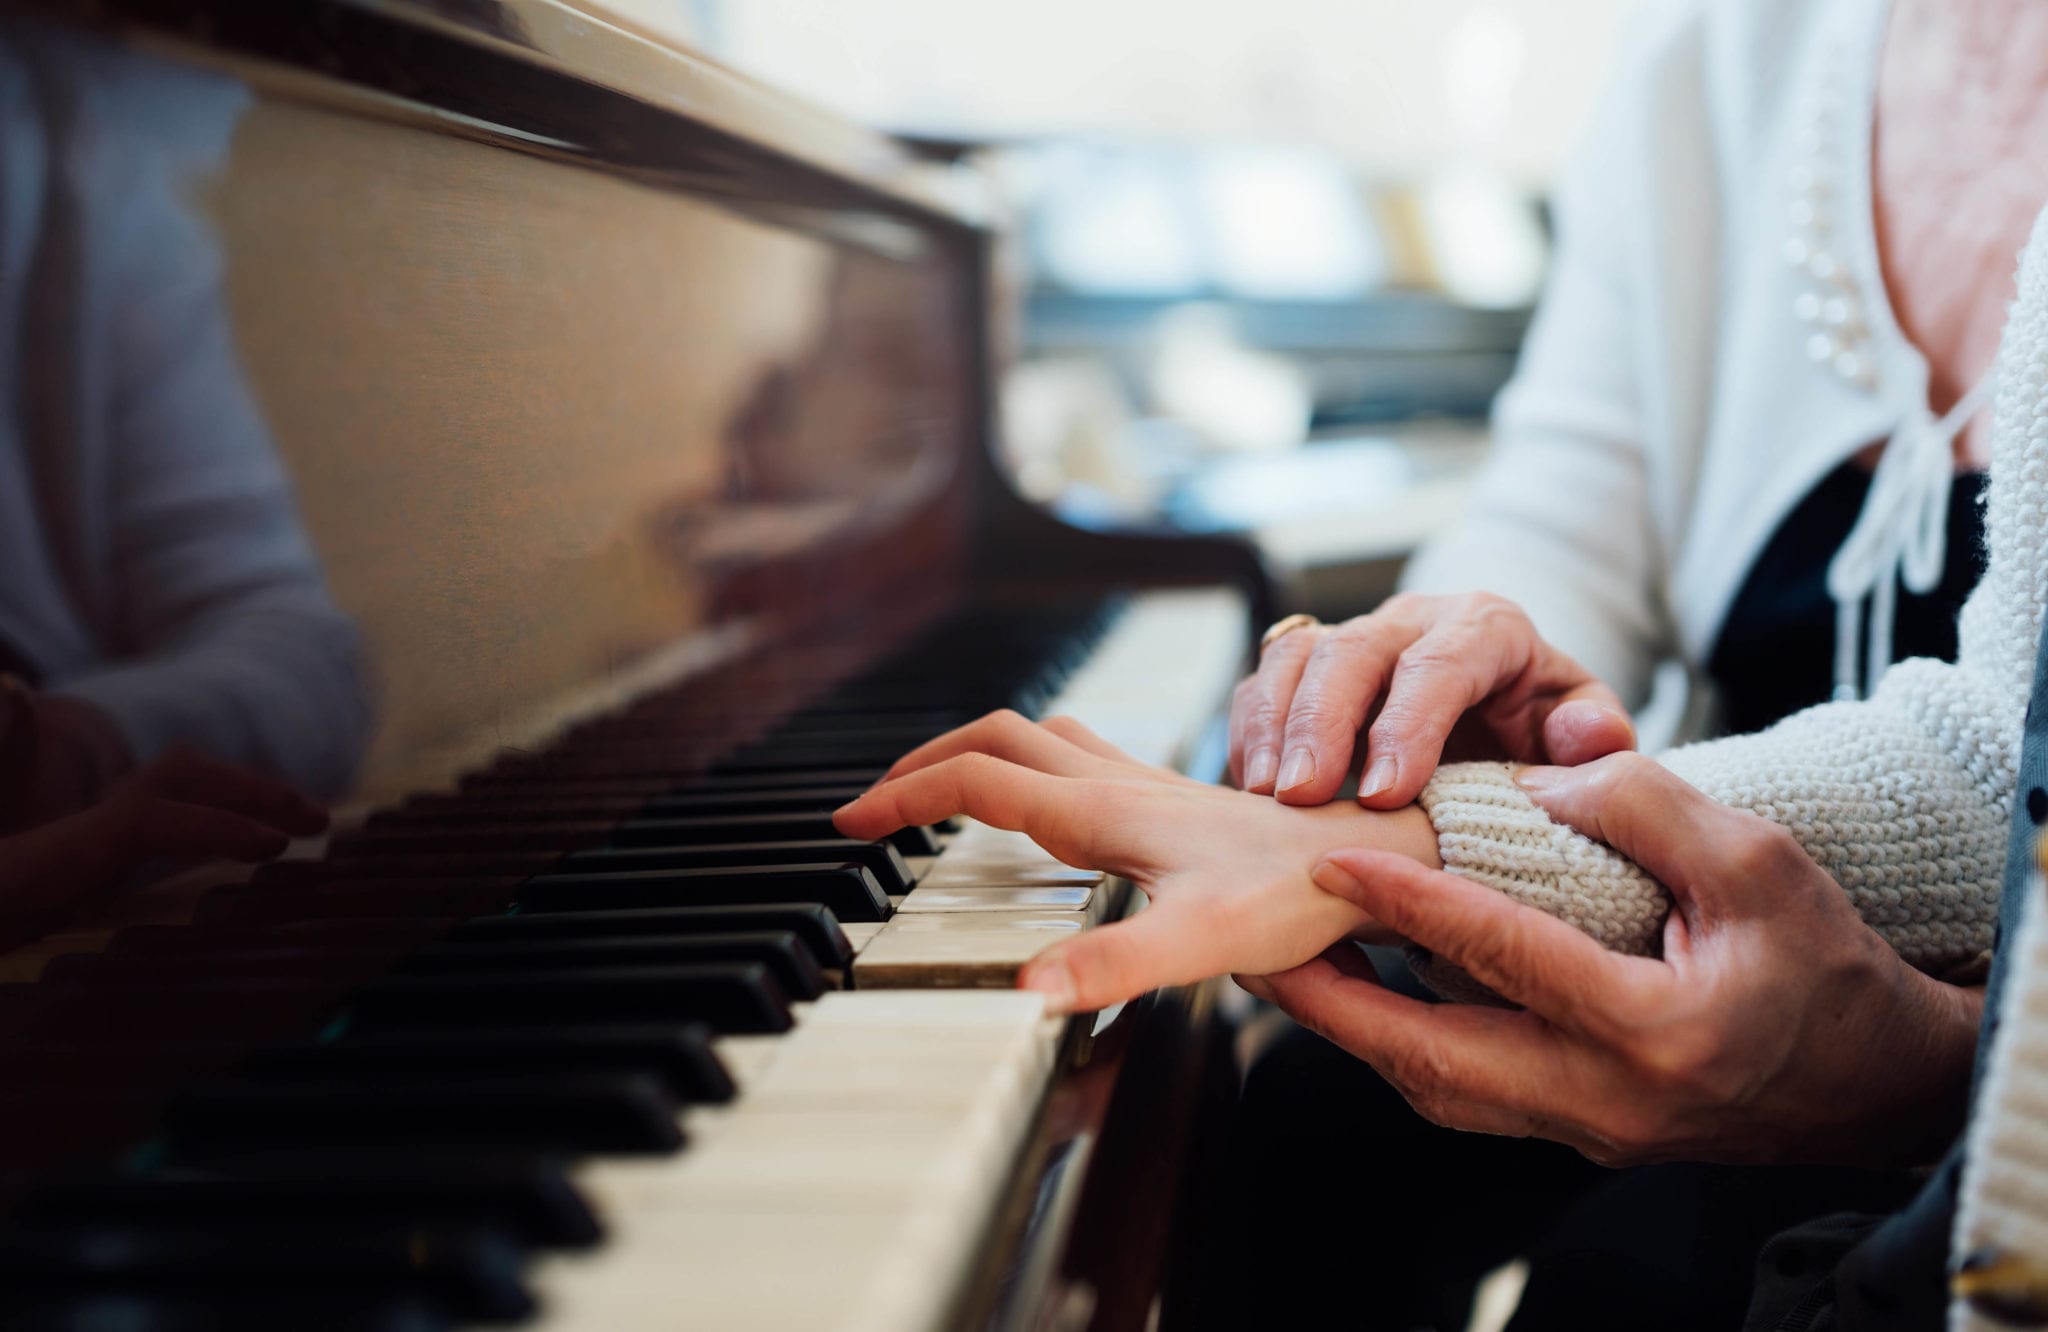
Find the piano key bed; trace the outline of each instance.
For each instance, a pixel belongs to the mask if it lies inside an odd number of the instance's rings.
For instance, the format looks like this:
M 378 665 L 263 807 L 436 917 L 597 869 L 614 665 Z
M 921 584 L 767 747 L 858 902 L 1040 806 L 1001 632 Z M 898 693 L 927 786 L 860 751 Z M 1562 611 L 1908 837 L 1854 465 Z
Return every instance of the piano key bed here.
M 1127 911 L 1128 885 L 1057 862 L 1019 835 L 962 820 L 866 844 L 837 837 L 828 815 L 913 745 L 996 706 L 1076 716 L 1144 760 L 1184 764 L 1227 693 L 1244 651 L 1244 607 L 1232 593 L 1155 592 L 1070 612 L 958 618 L 693 775 L 676 758 L 699 744 L 661 693 L 466 778 L 456 790 L 412 796 L 332 836 L 319 857 L 282 861 L 198 897 L 186 923 L 130 925 L 75 951 L 50 949 L 37 977 L 0 986 L 0 1174 L 10 1206 L 0 1242 L 0 1321 L 11 1327 L 429 1327 L 528 1320 L 563 1328 L 934 1328 L 954 1325 L 1056 1072 L 1090 1036 L 1090 1019 L 1049 1020 L 1036 996 L 1010 988 L 1020 965 L 1048 943 Z

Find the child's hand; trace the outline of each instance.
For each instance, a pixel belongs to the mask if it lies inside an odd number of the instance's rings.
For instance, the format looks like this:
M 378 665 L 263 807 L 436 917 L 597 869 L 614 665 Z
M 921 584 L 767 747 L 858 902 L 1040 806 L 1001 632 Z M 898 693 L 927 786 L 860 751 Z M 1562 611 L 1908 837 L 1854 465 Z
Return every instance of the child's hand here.
M 1309 871 L 1330 850 L 1364 847 L 1403 852 L 1435 866 L 1435 832 L 1418 808 L 1381 813 L 1345 802 L 1311 808 L 1292 807 L 1141 764 L 1067 717 L 1035 725 L 1014 713 L 1000 711 L 939 738 L 906 756 L 871 790 L 836 813 L 834 822 L 849 836 L 874 839 L 902 827 L 964 814 L 1000 828 L 1022 831 L 1062 862 L 1124 876 L 1146 892 L 1152 905 L 1132 919 L 1083 933 L 1040 954 L 1024 971 L 1019 984 L 1046 993 L 1056 1010 L 1093 1010 L 1165 986 L 1231 973 L 1267 974 L 1303 964 L 1340 939 L 1376 932 L 1370 916 L 1315 886 Z

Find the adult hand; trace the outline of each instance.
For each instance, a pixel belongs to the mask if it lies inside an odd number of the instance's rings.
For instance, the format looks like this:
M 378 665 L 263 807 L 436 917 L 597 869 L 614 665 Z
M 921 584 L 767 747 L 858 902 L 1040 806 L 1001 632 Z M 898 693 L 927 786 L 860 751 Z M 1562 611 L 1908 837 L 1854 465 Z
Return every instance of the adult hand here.
M 963 814 L 1003 829 L 1023 831 L 1061 862 L 1124 876 L 1146 892 L 1151 904 L 1128 920 L 1084 932 L 1048 949 L 1027 965 L 1019 984 L 1043 992 L 1058 1011 L 1100 1008 L 1158 988 L 1235 971 L 1265 972 L 1297 966 L 1346 936 L 1374 933 L 1370 915 L 1317 889 L 1308 872 L 1320 855 L 1346 846 L 1377 845 L 1435 861 L 1435 834 L 1419 809 L 1384 814 L 1347 805 L 1297 809 L 1139 763 L 1067 717 L 1035 725 L 1013 712 L 998 712 L 937 739 L 901 759 L 875 787 L 834 814 L 845 835 L 865 839 Z
M 1715 804 L 1649 759 L 1620 754 L 1577 769 L 1529 769 L 1520 780 L 1550 814 L 1613 846 L 1654 873 L 1673 895 L 1661 960 L 1611 954 L 1573 927 L 1476 884 L 1374 852 L 1337 852 L 1317 867 L 1316 881 L 1524 1008 L 1419 1003 L 1383 989 L 1350 958 L 1330 957 L 1248 985 L 1381 1072 L 1427 1119 L 1458 1128 L 1559 1140 L 1606 1165 L 1666 1159 L 1897 1164 L 1929 1160 L 1951 1140 L 1963 1117 L 1982 991 L 1955 989 L 1912 970 L 1856 916 L 1839 887 L 1776 824 Z
M 1375 611 L 1334 626 L 1309 625 L 1284 633 L 1264 648 L 1256 672 L 1238 685 L 1230 714 L 1230 765 L 1244 789 L 1303 806 L 1333 799 L 1358 758 L 1364 759 L 1358 800 L 1371 808 L 1394 809 L 1413 803 L 1441 760 L 1485 757 L 1576 765 L 1634 745 L 1634 729 L 1617 696 L 1578 664 L 1543 641 L 1519 606 L 1495 595 L 1476 593 L 1451 597 L 1396 594 Z M 1359 755 L 1358 738 L 1377 701 L 1379 706 Z
M 315 835 L 327 826 L 323 809 L 274 780 L 191 753 L 179 752 L 161 758 L 117 785 L 106 798 L 84 810 L 0 840 L 0 936 L 22 937 L 51 927 L 83 905 L 117 887 L 139 865 L 156 859 L 260 861 L 281 853 L 291 837 Z

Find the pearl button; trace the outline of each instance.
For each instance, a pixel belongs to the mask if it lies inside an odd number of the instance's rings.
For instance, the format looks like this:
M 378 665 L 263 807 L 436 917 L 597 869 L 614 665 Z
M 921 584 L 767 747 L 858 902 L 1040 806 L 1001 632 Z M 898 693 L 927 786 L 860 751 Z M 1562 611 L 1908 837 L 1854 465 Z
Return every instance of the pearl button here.
M 1836 280 L 1842 275 L 1842 267 L 1832 252 L 1824 249 L 1816 249 L 1811 253 L 1805 268 L 1815 279 L 1825 282 Z
M 1796 268 L 1805 268 L 1813 256 L 1813 248 L 1801 237 L 1792 237 L 1786 241 L 1783 250 L 1784 258 L 1789 265 Z
M 1816 294 L 1811 292 L 1802 292 L 1794 299 L 1794 311 L 1798 318 L 1807 323 L 1815 323 L 1820 321 L 1823 309 L 1822 299 Z
M 1805 346 L 1808 357 L 1816 363 L 1828 364 L 1833 362 L 1839 349 L 1834 339 L 1825 333 L 1815 333 L 1807 339 Z
M 1835 373 L 1848 382 L 1859 387 L 1869 387 L 1874 380 L 1874 376 L 1866 359 L 1856 352 L 1844 350 L 1834 356 L 1831 363 Z
M 1821 321 L 1834 330 L 1850 328 L 1861 323 L 1856 305 L 1846 297 L 1837 296 L 1829 298 L 1821 303 L 1820 311 Z

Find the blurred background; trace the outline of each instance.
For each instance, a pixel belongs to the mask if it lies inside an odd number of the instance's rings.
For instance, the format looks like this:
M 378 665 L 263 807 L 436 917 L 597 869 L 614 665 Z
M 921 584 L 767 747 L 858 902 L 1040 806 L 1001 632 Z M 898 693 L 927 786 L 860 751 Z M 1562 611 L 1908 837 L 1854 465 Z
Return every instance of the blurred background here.
M 754 76 L 901 137 L 1011 238 L 1001 260 L 1002 448 L 1021 489 L 1079 524 L 1111 528 L 1246 532 L 1261 544 L 1289 602 L 1331 619 L 1366 610 L 1388 591 L 1405 553 L 1455 514 L 1486 444 L 1485 411 L 1511 367 L 1550 252 L 1544 198 L 1594 93 L 1628 0 L 1032 0 L 1032 4 L 918 0 L 598 0 L 589 7 L 693 45 Z

